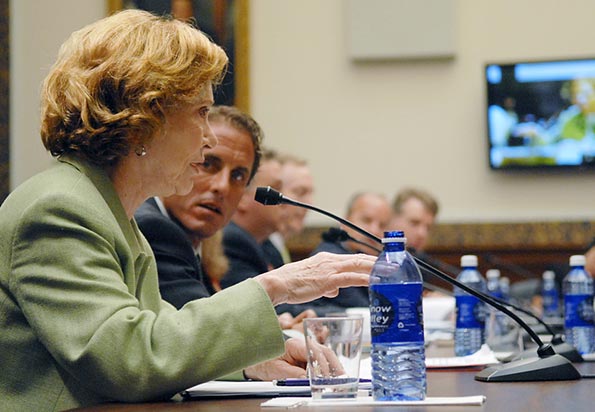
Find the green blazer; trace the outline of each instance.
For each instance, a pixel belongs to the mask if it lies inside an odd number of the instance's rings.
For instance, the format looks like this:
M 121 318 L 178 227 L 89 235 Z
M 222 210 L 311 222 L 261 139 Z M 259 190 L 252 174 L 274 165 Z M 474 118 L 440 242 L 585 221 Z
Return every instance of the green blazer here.
M 0 403 L 5 410 L 59 410 L 110 401 L 136 402 L 168 397 L 190 386 L 222 376 L 281 354 L 284 348 L 283 338 L 274 309 L 267 295 L 257 282 L 251 280 L 225 290 L 212 297 L 189 302 L 179 311 L 162 299 L 159 294 L 155 259 L 149 246 L 133 220 L 128 219 L 110 180 L 103 170 L 71 157 L 64 157 L 53 167 L 27 181 L 13 192 L 0 207 L 0 396 Z

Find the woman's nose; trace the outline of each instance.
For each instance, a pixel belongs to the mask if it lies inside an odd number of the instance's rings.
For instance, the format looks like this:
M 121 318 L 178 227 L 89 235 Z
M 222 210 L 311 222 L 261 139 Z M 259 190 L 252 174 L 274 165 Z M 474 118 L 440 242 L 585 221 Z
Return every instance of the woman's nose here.
M 211 148 L 215 147 L 217 145 L 218 141 L 218 140 L 215 134 L 208 123 L 207 124 L 204 136 L 205 143 L 204 143 L 206 147 Z

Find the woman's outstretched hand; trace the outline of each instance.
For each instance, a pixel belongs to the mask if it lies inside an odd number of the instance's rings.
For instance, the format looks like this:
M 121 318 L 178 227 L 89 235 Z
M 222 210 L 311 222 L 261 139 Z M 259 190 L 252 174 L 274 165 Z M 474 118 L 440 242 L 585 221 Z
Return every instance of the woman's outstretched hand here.
M 323 296 L 328 297 L 336 297 L 340 288 L 355 286 L 368 286 L 370 273 L 376 257 L 363 254 L 336 254 L 321 252 L 309 258 L 296 262 L 290 263 L 269 272 L 254 277 L 265 289 L 274 305 L 285 303 L 295 304 L 308 302 Z

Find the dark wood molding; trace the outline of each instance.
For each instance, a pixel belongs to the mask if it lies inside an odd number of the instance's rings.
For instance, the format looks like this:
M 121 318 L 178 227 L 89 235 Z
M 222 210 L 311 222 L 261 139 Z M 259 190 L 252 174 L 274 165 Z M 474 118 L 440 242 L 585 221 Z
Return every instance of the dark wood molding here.
M 496 248 L 509 249 L 514 247 L 519 249 L 532 248 L 555 248 L 559 246 L 580 248 L 586 246 L 595 234 L 595 221 L 561 221 L 557 222 L 528 222 L 506 223 L 488 223 L 438 224 L 433 231 L 429 246 L 430 250 L 438 251 L 455 247 L 460 247 L 465 249 L 474 248 Z
M 437 224 L 432 233 L 431 241 L 426 251 L 432 257 L 454 267 L 458 267 L 460 258 L 463 254 L 475 254 L 479 256 L 480 270 L 484 271 L 490 268 L 498 268 L 514 281 L 540 277 L 544 270 L 553 269 L 559 272 L 565 270 L 570 255 L 584 253 L 586 247 L 595 235 L 595 221 L 564 221 L 560 222 L 475 223 L 453 224 Z M 320 241 L 320 236 L 328 227 L 306 227 L 303 233 L 289 240 L 287 246 L 294 260 L 307 257 Z

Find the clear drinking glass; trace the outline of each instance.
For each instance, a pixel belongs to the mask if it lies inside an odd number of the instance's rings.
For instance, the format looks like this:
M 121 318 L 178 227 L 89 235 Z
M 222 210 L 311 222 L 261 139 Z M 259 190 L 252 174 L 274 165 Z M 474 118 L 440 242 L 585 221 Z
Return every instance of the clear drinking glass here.
M 359 372 L 362 344 L 363 317 L 327 317 L 325 318 L 304 318 L 304 328 L 308 357 L 308 374 L 313 399 L 348 398 L 353 398 L 357 396 L 359 380 Z

